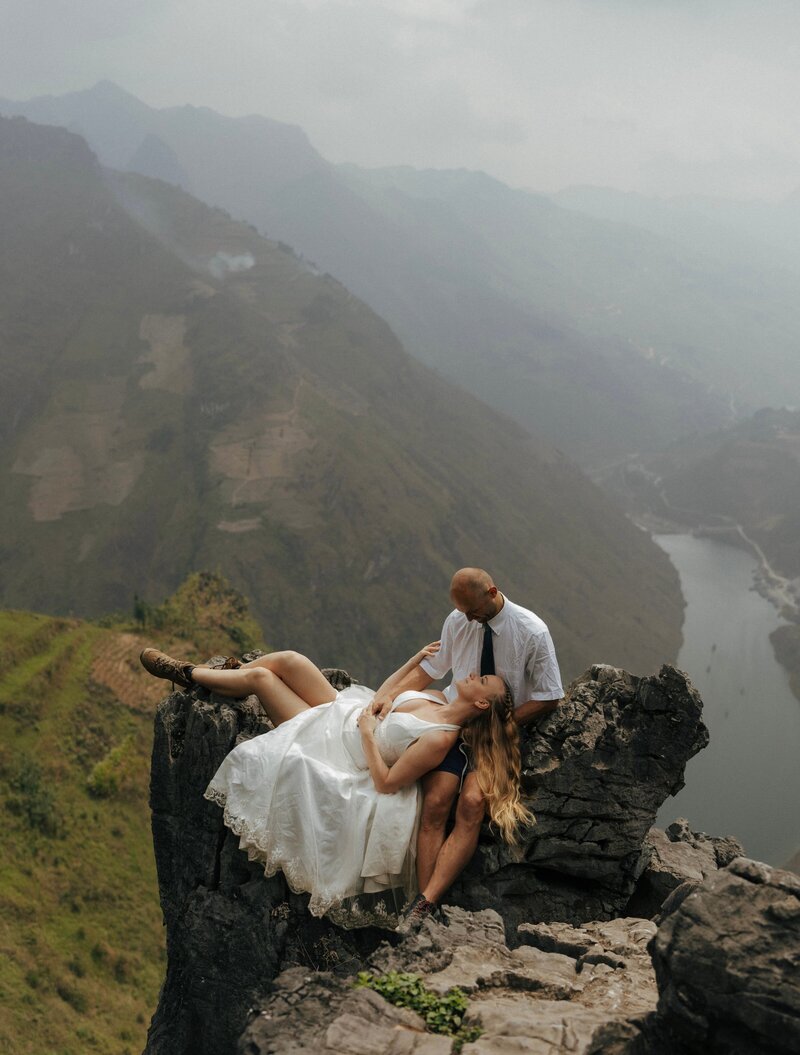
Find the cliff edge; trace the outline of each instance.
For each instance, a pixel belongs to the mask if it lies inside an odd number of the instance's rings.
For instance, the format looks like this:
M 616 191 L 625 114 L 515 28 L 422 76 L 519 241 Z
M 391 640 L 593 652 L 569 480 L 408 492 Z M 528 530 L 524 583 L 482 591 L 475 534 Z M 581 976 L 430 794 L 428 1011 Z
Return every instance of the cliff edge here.
M 273 990 L 273 980 L 288 967 L 331 968 L 348 976 L 365 964 L 388 934 L 371 928 L 344 932 L 325 919 L 315 920 L 305 910 L 306 897 L 291 894 L 281 875 L 269 879 L 238 850 L 237 839 L 224 828 L 220 809 L 202 798 L 205 787 L 224 757 L 240 739 L 268 731 L 269 725 L 256 700 L 228 701 L 199 690 L 173 694 L 160 704 L 156 715 L 151 784 L 154 841 L 162 909 L 167 930 L 167 973 L 148 1037 L 147 1055 L 219 1055 L 233 1051 L 251 1010 Z M 654 677 L 638 678 L 615 668 L 596 665 L 571 685 L 567 701 L 526 735 L 523 745 L 523 782 L 538 823 L 526 834 L 521 858 L 512 858 L 487 827 L 472 865 L 447 900 L 461 909 L 496 909 L 509 935 L 522 923 L 557 921 L 572 926 L 617 918 L 646 877 L 653 848 L 647 837 L 661 803 L 682 786 L 685 763 L 708 742 L 700 699 L 684 674 L 667 665 Z

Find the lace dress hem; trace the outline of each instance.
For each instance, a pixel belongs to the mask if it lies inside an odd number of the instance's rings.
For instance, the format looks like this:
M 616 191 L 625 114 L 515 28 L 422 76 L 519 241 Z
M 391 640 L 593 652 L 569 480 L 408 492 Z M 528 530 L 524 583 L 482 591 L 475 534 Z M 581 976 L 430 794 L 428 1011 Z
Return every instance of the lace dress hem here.
M 277 846 L 270 847 L 259 838 L 247 822 L 231 813 L 228 807 L 226 792 L 210 786 L 204 792 L 204 798 L 222 807 L 224 824 L 240 839 L 239 848 L 246 853 L 249 861 L 261 863 L 266 878 L 271 878 L 282 871 L 288 887 L 295 894 L 311 894 L 307 910 L 317 918 L 327 915 L 334 923 L 346 929 L 374 926 L 395 930 L 398 923 L 404 897 L 398 898 L 394 893 L 401 885 L 373 894 L 363 892 L 351 895 L 315 889 L 313 882 L 297 860 L 290 857 Z

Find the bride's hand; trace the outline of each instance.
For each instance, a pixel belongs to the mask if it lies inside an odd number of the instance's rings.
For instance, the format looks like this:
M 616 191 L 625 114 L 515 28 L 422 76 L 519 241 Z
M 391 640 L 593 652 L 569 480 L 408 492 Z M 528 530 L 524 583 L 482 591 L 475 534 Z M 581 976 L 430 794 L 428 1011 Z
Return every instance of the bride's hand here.
M 441 649 L 441 641 L 437 640 L 423 647 L 416 655 L 414 659 L 417 664 L 421 663 L 426 658 L 434 656 Z
M 359 715 L 357 719 L 357 725 L 361 733 L 365 735 L 371 735 L 375 730 L 377 723 L 377 717 L 371 712 L 369 708 L 365 708 Z

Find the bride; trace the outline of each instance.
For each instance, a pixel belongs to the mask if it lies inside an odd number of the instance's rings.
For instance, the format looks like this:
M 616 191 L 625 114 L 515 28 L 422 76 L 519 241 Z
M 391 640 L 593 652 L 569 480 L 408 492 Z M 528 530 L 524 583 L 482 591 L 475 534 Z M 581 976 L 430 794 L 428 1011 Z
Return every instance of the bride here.
M 520 757 L 510 689 L 499 675 L 472 675 L 456 683 L 457 697 L 450 702 L 439 691 L 396 691 L 396 686 L 425 658 L 439 650 L 437 641 L 417 652 L 381 686 L 380 692 L 393 698 L 391 712 L 381 721 L 368 711 L 375 692 L 358 684 L 337 692 L 310 660 L 294 651 L 275 652 L 227 670 L 175 660 L 154 649 L 144 649 L 140 660 L 149 672 L 187 687 L 197 685 L 229 698 L 256 695 L 276 729 L 239 744 L 225 758 L 204 794 L 223 808 L 225 824 L 240 838 L 240 847 L 271 876 L 281 869 L 292 891 L 310 893 L 309 910 L 318 917 L 326 913 L 346 925 L 358 925 L 359 897 L 402 889 L 406 899 L 415 893 L 415 851 L 420 777 L 438 765 L 462 733 L 492 820 L 508 843 L 515 844 L 517 825 L 534 820 L 521 802 L 519 789 Z

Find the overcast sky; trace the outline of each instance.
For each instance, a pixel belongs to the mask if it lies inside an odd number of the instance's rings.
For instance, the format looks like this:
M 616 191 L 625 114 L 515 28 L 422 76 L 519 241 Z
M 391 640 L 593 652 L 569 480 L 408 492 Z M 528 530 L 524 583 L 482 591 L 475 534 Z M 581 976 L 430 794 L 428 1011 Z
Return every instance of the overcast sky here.
M 0 95 L 14 99 L 85 89 L 101 78 L 110 78 L 151 105 L 204 104 L 232 116 L 255 112 L 302 126 L 327 159 L 373 165 L 408 163 L 416 166 L 481 168 L 514 185 L 546 191 L 581 182 L 658 194 L 696 192 L 732 197 L 781 197 L 800 186 L 800 0 L 3 0 L 0 40 Z

